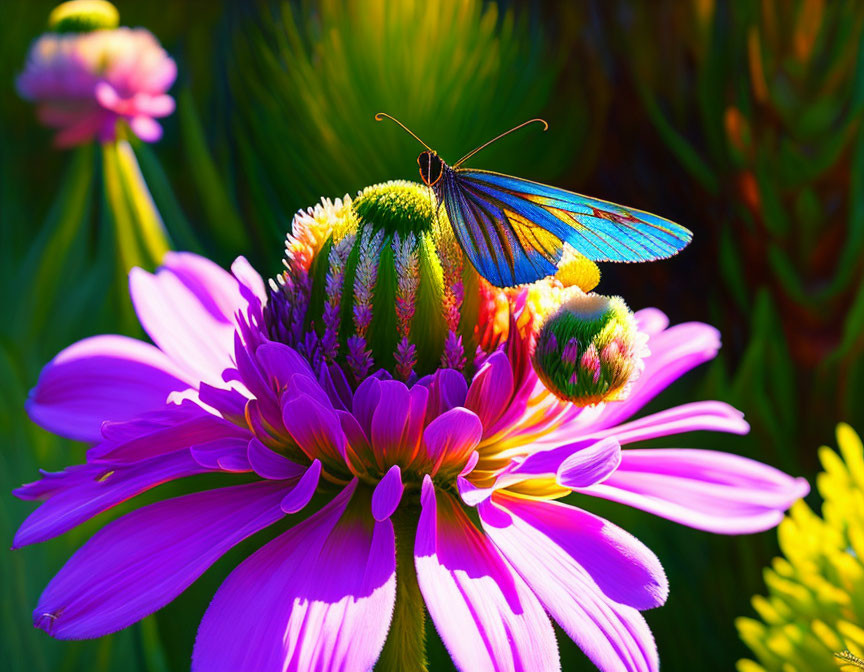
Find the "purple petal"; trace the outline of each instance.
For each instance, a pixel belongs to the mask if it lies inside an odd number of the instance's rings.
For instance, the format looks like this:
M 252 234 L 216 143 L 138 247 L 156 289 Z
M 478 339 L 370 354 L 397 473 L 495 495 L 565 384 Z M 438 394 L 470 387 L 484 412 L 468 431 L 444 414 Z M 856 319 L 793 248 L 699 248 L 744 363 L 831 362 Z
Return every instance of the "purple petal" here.
M 496 544 L 500 533 L 510 540 L 530 538 L 548 548 L 555 547 L 558 555 L 565 553 L 568 557 L 565 564 L 577 565 L 591 577 L 601 591 L 611 600 L 641 610 L 662 606 L 668 595 L 668 582 L 660 562 L 652 551 L 629 533 L 604 519 L 577 508 L 559 502 L 530 500 L 498 493 L 491 502 L 512 515 L 510 526 L 496 527 L 490 524 L 483 527 Z M 535 546 L 539 557 L 546 553 Z
M 325 408 L 330 409 L 334 408 L 332 403 L 330 397 L 314 377 L 299 373 L 290 376 L 285 384 L 281 400 L 283 404 L 289 399 L 301 395 L 305 395 L 312 398 L 318 403 Z
M 372 417 L 371 428 L 371 442 L 376 455 L 385 464 L 399 463 L 406 467 L 418 453 L 425 417 L 428 392 L 423 386 L 415 387 L 410 390 L 402 383 L 397 381 L 384 381 L 380 383 L 380 396 Z
M 304 467 L 295 463 L 267 447 L 257 439 L 253 438 L 248 442 L 247 453 L 247 458 L 253 470 L 263 478 L 276 480 L 299 478 L 305 471 Z
M 109 442 L 113 445 L 118 445 L 150 434 L 156 431 L 178 425 L 182 423 L 205 415 L 206 411 L 193 402 L 186 400 L 178 404 L 168 402 L 157 409 L 143 414 L 129 420 L 120 422 L 104 422 L 101 431 L 104 442 Z M 90 450 L 98 452 L 99 445 Z
M 795 501 L 809 493 L 809 486 L 804 479 L 791 477 L 769 466 L 750 459 L 723 452 L 689 449 L 636 449 L 623 451 L 621 464 L 616 472 L 604 482 L 585 489 L 581 492 L 626 504 L 695 528 L 723 534 L 745 534 L 770 529 L 782 521 L 783 513 Z
M 134 267 L 129 275 L 130 291 L 137 315 L 144 329 L 161 350 L 167 354 L 176 365 L 197 379 L 218 386 L 222 383 L 222 371 L 233 366 L 232 360 L 235 326 L 232 319 L 222 314 L 220 304 L 207 290 L 210 277 L 199 277 L 200 284 L 193 289 L 184 282 L 188 277 L 181 278 L 173 272 L 163 269 L 154 275 Z M 185 275 L 191 276 L 191 270 L 187 268 Z M 214 288 L 214 295 L 220 295 L 219 291 Z
M 33 614 L 35 625 L 58 639 L 79 639 L 99 637 L 124 628 L 157 610 L 175 598 L 231 547 L 243 539 L 276 521 L 284 515 L 279 506 L 285 487 L 283 483 L 266 481 L 203 492 L 159 502 L 125 515 L 99 531 L 75 553 L 45 589 Z
M 743 413 L 726 403 L 714 401 L 703 401 L 686 404 L 640 418 L 634 421 L 592 434 L 591 437 L 614 436 L 622 445 L 654 438 L 695 431 L 712 431 L 745 434 L 749 431 L 749 425 L 743 418 Z
M 296 374 L 302 374 L 311 379 L 315 387 L 319 386 L 314 373 L 305 358 L 288 346 L 278 342 L 268 342 L 259 346 L 255 351 L 255 357 L 268 375 L 279 383 L 279 387 L 285 387 L 290 379 Z
M 338 364 L 332 364 L 328 366 L 321 366 L 319 372 L 318 380 L 319 384 L 325 391 L 329 399 L 331 405 L 336 409 L 346 411 L 352 407 L 353 391 L 346 378 L 344 373 Z
M 319 458 L 338 463 L 344 463 L 346 441 L 337 414 L 308 396 L 301 394 L 287 401 L 283 407 L 283 421 L 288 432 L 301 450 L 312 460 Z
M 237 279 L 217 264 L 202 256 L 187 252 L 170 252 L 165 255 L 162 269 L 173 273 L 192 291 L 198 300 L 214 318 L 231 323 L 235 321 L 235 313 L 246 305 L 241 296 Z
M 258 399 L 249 399 L 246 405 L 244 414 L 247 426 L 249 427 L 251 434 L 257 437 L 266 445 L 274 448 L 283 447 L 286 443 L 284 425 L 281 418 L 281 412 L 278 422 L 275 426 L 271 423 L 265 417 Z
M 114 87 L 109 82 L 101 81 L 95 86 L 93 91 L 96 101 L 103 107 L 114 111 L 120 101 L 120 96 Z
M 492 354 L 484 363 L 473 379 L 466 398 L 465 407 L 475 412 L 480 419 L 484 428 L 488 431 L 505 410 L 513 394 L 514 386 L 513 374 L 510 362 L 506 355 L 499 351 Z
M 561 504 L 546 502 L 522 502 L 496 495 L 493 501 L 480 507 L 481 520 L 485 531 L 538 597 L 548 611 L 600 670 L 607 672 L 656 672 L 659 668 L 658 654 L 651 634 L 644 620 L 636 609 L 616 602 L 611 596 L 621 597 L 642 604 L 654 606 L 664 600 L 668 587 L 658 561 L 649 550 L 624 532 L 588 514 Z M 506 502 L 506 508 L 498 508 L 494 502 Z
M 205 383 L 201 383 L 199 388 L 198 397 L 199 402 L 209 407 L 225 418 L 237 424 L 245 424 L 245 408 L 249 399 L 237 390 L 214 387 Z
M 326 672 L 371 670 L 385 642 L 395 602 L 395 541 L 391 521 L 374 522 L 368 514 L 368 504 L 347 506 L 356 487 L 356 479 L 323 509 L 260 549 L 235 569 L 218 590 L 201 623 L 195 644 L 192 669 L 197 672 L 252 670 L 259 672 L 302 672 L 308 670 Z
M 562 486 L 571 488 L 586 487 L 602 481 L 609 477 L 619 466 L 621 459 L 621 450 L 619 442 L 613 438 L 607 438 L 584 448 L 573 453 L 563 461 L 557 470 L 556 480 Z
M 473 451 L 465 465 L 459 475 L 460 476 L 465 476 L 473 471 L 479 461 L 479 452 Z
M 27 518 L 16 533 L 13 548 L 41 542 L 63 533 L 96 515 L 130 498 L 170 480 L 205 472 L 207 470 L 192 459 L 187 451 L 129 466 L 81 465 L 57 474 L 48 474 L 39 482 L 22 487 L 14 494 L 25 493 L 24 499 L 35 493 L 42 498 L 47 497 L 46 501 Z
M 372 513 L 374 518 L 378 521 L 382 521 L 389 518 L 396 509 L 403 495 L 404 489 L 401 477 L 401 468 L 397 465 L 393 465 L 379 482 L 375 488 L 372 498 Z
M 658 334 L 668 327 L 669 323 L 669 319 L 663 312 L 656 308 L 648 308 L 637 311 L 634 315 L 640 331 L 651 336 Z
M 109 459 L 113 462 L 131 462 L 150 458 L 218 440 L 237 439 L 248 441 L 252 436 L 247 428 L 240 427 L 217 416 L 200 409 L 190 415 L 189 408 L 198 408 L 186 403 L 186 408 L 177 405 L 173 410 L 178 419 L 174 423 L 154 426 L 150 424 L 148 416 L 126 424 L 131 432 L 136 424 L 142 429 L 137 436 L 127 436 L 106 440 L 88 451 L 88 460 L 105 460 Z M 109 436 L 117 436 L 118 428 L 109 428 Z M 164 413 L 169 415 L 172 409 L 166 406 Z
M 314 494 L 318 484 L 322 470 L 320 461 L 316 459 L 311 464 L 293 488 L 282 500 L 280 505 L 283 511 L 290 514 L 296 513 L 302 510 L 309 502 Z
M 234 360 L 236 364 L 236 369 L 223 372 L 223 378 L 226 382 L 230 379 L 240 382 L 251 393 L 258 405 L 258 410 L 268 423 L 276 427 L 280 426 L 281 415 L 276 390 L 258 361 L 246 346 L 239 331 L 235 331 L 233 336 L 234 342 Z
M 164 354 L 152 345 L 122 336 L 106 335 L 85 339 L 63 350 L 43 369 L 27 403 L 27 411 L 33 421 L 48 430 L 69 438 L 93 443 L 101 439 L 100 428 L 104 421 L 124 421 L 163 405 L 171 392 L 188 388 L 190 379 Z
M 644 359 L 645 369 L 631 387 L 629 395 L 625 400 L 605 404 L 595 420 L 591 424 L 591 429 L 600 429 L 613 426 L 629 418 L 671 383 L 685 373 L 697 366 L 715 357 L 720 345 L 719 331 L 708 325 L 696 322 L 679 324 L 649 338 L 648 345 L 651 354 Z
M 61 472 L 51 472 L 43 469 L 39 469 L 42 479 L 25 484 L 13 490 L 13 495 L 24 501 L 44 501 L 55 494 L 66 490 L 102 471 L 106 471 L 104 465 L 80 464 L 67 467 Z
M 367 450 L 371 453 L 370 443 L 365 433 L 356 419 L 352 414 L 346 411 L 337 410 L 335 412 L 340 422 L 341 427 L 351 449 L 355 451 L 362 450 Z
M 146 114 L 155 117 L 163 117 L 172 114 L 176 106 L 174 100 L 170 95 L 154 95 L 138 97 L 136 101 L 136 105 L 137 111 L 141 114 Z
M 436 627 L 457 667 L 461 670 L 560 670 L 556 641 L 551 625 L 540 604 L 521 578 L 512 571 L 489 540 L 479 532 L 450 496 L 444 493 L 438 499 L 428 474 L 423 483 L 422 506 L 415 546 L 415 561 L 419 586 Z
M 408 424 L 409 410 L 409 390 L 404 384 L 398 381 L 384 381 L 379 384 L 380 396 L 372 417 L 370 436 L 373 448 L 386 462 L 392 462 L 392 456 L 401 453 L 402 434 Z
M 252 471 L 251 466 L 248 461 L 245 450 L 240 450 L 238 447 L 238 450 L 229 452 L 220 456 L 217 460 L 218 468 L 223 471 L 234 473 L 247 473 Z
M 143 141 L 148 142 L 157 142 L 162 136 L 162 129 L 159 123 L 152 118 L 147 116 L 140 115 L 132 118 L 130 122 L 130 128 L 135 135 Z
M 230 437 L 217 439 L 191 446 L 190 452 L 194 460 L 203 466 L 212 469 L 236 472 L 247 472 L 252 470 L 247 458 L 249 438 L 245 437 L 236 438 Z
M 494 491 L 509 488 L 521 482 L 537 479 L 555 480 L 557 484 L 566 488 L 582 488 L 600 482 L 609 477 L 620 464 L 621 454 L 620 444 L 613 438 L 608 438 L 598 441 L 588 439 L 551 449 L 530 454 L 520 462 L 514 461 L 509 468 L 497 476 L 494 483 L 490 487 L 477 488 L 464 478 L 458 479 L 457 486 L 464 502 L 470 506 L 476 506 L 490 497 Z
M 469 506 L 476 507 L 482 502 L 488 499 L 496 490 L 497 483 L 490 487 L 479 488 L 462 476 L 460 474 L 457 478 L 457 488 L 463 502 Z M 474 455 L 478 454 L 475 450 Z
M 592 438 L 587 438 L 546 450 L 538 450 L 516 462 L 498 479 L 503 483 L 511 484 L 532 478 L 545 477 L 554 477 L 567 459 L 574 455 L 586 450 L 593 456 L 598 449 L 601 453 L 608 444 L 598 445 L 603 442 Z
M 371 433 L 372 419 L 379 400 L 381 395 L 381 381 L 374 377 L 370 377 L 363 381 L 358 387 L 354 394 L 352 405 L 352 412 L 367 437 L 371 437 Z
M 439 415 L 452 408 L 464 405 L 467 394 L 467 385 L 464 374 L 452 369 L 439 369 L 431 378 L 429 385 L 429 397 L 427 409 L 427 419 L 430 421 Z
M 464 408 L 456 407 L 439 416 L 428 425 L 423 433 L 423 440 L 431 466 L 430 471 L 433 475 L 443 466 L 458 466 L 460 471 L 465 465 L 482 437 L 483 429 L 479 418 L 472 412 Z
M 231 271 L 233 275 L 237 280 L 239 284 L 239 290 L 249 304 L 253 304 L 252 297 L 256 299 L 262 304 L 266 303 L 268 298 L 265 284 L 259 273 L 253 268 L 246 258 L 239 255 L 231 265 Z

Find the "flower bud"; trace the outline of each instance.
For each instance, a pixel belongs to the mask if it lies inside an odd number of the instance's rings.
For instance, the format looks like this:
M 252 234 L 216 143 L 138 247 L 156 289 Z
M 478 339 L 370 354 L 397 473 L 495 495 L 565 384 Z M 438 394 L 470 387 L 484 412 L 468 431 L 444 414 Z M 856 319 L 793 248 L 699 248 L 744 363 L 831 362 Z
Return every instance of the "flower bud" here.
M 70 0 L 59 5 L 50 13 L 48 23 L 49 29 L 56 33 L 80 33 L 103 29 L 113 29 L 119 25 L 119 14 L 115 6 L 106 0 Z
M 586 294 L 574 286 L 565 290 L 563 300 L 557 309 L 549 314 L 540 327 L 532 360 L 537 374 L 546 387 L 559 398 L 581 406 L 625 398 L 628 386 L 642 370 L 646 339 L 638 330 L 634 316 L 621 297 L 607 297 L 595 294 Z

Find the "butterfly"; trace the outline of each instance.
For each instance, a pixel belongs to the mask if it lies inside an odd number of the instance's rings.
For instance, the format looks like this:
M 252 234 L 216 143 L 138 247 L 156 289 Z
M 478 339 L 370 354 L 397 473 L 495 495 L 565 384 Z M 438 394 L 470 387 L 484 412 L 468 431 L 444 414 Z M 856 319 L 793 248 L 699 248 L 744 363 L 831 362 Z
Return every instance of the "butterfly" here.
M 592 261 L 637 262 L 666 258 L 675 255 L 692 240 L 692 232 L 664 218 L 641 211 L 528 180 L 494 172 L 460 167 L 464 162 L 489 145 L 514 131 L 535 122 L 548 126 L 542 119 L 532 119 L 503 133 L 475 149 L 451 166 L 402 123 L 388 114 L 377 113 L 375 120 L 391 119 L 427 148 L 417 158 L 421 180 L 433 190 L 439 207 L 442 203 L 460 246 L 477 271 L 491 283 L 500 287 L 531 283 L 555 273 L 566 244 Z

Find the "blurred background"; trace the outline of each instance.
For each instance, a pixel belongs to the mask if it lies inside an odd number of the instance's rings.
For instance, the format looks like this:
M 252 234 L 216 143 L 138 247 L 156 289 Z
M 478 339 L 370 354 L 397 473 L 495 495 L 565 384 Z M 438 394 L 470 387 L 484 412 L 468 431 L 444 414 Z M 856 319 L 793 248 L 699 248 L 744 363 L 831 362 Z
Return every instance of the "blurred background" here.
M 223 264 L 244 253 L 265 276 L 279 271 L 283 237 L 296 210 L 392 178 L 416 179 L 417 144 L 393 125 L 374 123 L 373 113 L 384 110 L 401 120 L 450 161 L 526 118 L 542 116 L 551 123 L 547 134 L 529 128 L 483 152 L 472 165 L 546 182 L 663 215 L 692 229 L 695 242 L 673 260 L 643 265 L 604 265 L 600 292 L 622 295 L 634 309 L 657 305 L 675 321 L 702 320 L 719 327 L 725 343 L 720 357 L 672 386 L 648 411 L 696 399 L 723 399 L 743 410 L 753 429 L 747 437 L 687 435 L 679 447 L 709 447 L 751 456 L 813 481 L 818 470 L 817 447 L 831 442 L 839 420 L 864 429 L 864 47 L 864 3 L 857 0 L 603 0 L 535 2 L 463 0 L 325 0 L 321 2 L 116 2 L 123 25 L 149 28 L 177 62 L 176 112 L 164 120 L 165 136 L 153 146 L 131 140 L 147 199 L 124 201 L 114 188 L 131 170 L 98 143 L 60 151 L 14 87 L 32 40 L 44 31 L 53 2 L 6 0 L 0 48 L 0 287 L 0 537 L 8 542 L 33 505 L 12 499 L 10 490 L 37 477 L 37 468 L 55 470 L 83 458 L 84 446 L 58 439 L 28 422 L 22 406 L 46 360 L 77 339 L 105 331 L 143 337 L 126 295 L 125 274 L 131 265 L 156 266 L 160 248 L 125 236 L 162 220 L 170 247 L 202 252 Z M 776 531 L 745 537 L 719 537 L 685 528 L 615 504 L 591 500 L 590 508 L 632 531 L 658 554 L 671 580 L 667 606 L 647 613 L 665 670 L 732 670 L 740 657 L 754 657 L 736 631 L 735 618 L 755 615 L 750 597 L 766 591 L 762 570 L 778 552 Z M 234 548 L 170 607 L 121 633 L 93 642 L 57 642 L 32 627 L 30 614 L 44 585 L 80 543 L 121 508 L 44 545 L 1 554 L 0 647 L 9 670 L 187 670 L 196 627 L 216 585 L 261 539 Z M 560 637 L 564 670 L 594 669 L 566 636 Z M 431 670 L 453 669 L 430 625 Z

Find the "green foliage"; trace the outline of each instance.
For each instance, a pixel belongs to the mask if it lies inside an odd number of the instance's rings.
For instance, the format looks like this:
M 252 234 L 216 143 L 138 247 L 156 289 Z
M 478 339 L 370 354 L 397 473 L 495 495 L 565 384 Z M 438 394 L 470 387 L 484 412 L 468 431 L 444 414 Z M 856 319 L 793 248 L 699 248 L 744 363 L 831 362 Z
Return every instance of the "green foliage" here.
M 751 414 L 756 413 L 773 447 L 823 433 L 836 415 L 805 413 L 804 408 L 853 407 L 862 376 L 859 301 L 864 281 L 864 212 L 862 208 L 864 165 L 864 8 L 860 3 L 799 0 L 787 3 L 693 1 L 688 3 L 630 3 L 637 13 L 627 40 L 629 63 L 639 96 L 659 136 L 700 190 L 693 191 L 691 209 L 719 241 L 717 271 L 724 284 L 717 296 L 723 331 L 740 329 L 741 320 L 762 344 L 759 349 L 785 349 L 786 355 L 761 356 L 752 340 L 732 383 L 732 398 L 753 402 L 742 406 Z M 674 26 L 664 51 L 651 48 L 661 24 Z M 756 380 L 773 380 L 784 394 L 764 396 L 765 387 L 751 387 Z M 770 304 L 771 318 L 764 317 Z
M 237 179 L 251 195 L 253 219 L 269 223 L 280 236 L 285 229 L 285 215 L 323 196 L 339 196 L 388 179 L 417 177 L 416 155 L 424 148 L 391 122 L 376 123 L 372 117 L 381 110 L 396 116 L 452 163 L 478 145 L 519 122 L 543 113 L 553 92 L 561 61 L 548 47 L 540 28 L 512 12 L 479 0 L 434 2 L 329 1 L 299 5 L 285 2 L 273 7 L 262 3 L 256 17 L 238 19 L 241 26 L 236 35 L 229 62 L 231 91 L 238 104 L 236 131 L 243 169 Z M 587 134 L 586 117 L 583 106 L 576 106 L 546 137 L 533 129 L 487 150 L 473 164 L 547 178 L 562 170 L 579 146 L 573 140 Z

